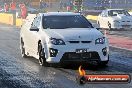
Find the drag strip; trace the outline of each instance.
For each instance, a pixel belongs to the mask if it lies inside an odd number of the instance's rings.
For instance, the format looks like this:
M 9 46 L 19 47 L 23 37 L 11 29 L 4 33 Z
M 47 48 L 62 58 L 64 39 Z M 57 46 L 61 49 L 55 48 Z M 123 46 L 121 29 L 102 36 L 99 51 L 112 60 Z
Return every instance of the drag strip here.
M 3 88 L 116 88 L 131 88 L 132 86 L 132 82 L 128 84 L 87 84 L 82 86 L 78 85 L 76 81 L 76 77 L 78 74 L 78 67 L 70 66 L 66 67 L 68 68 L 58 67 L 43 67 L 39 65 L 38 60 L 35 60 L 37 59 L 31 57 L 29 58 L 22 58 L 20 54 L 19 43 L 19 35 L 20 29 L 7 25 L 1 25 L 0 23 L 0 78 L 0 87 Z M 91 65 L 87 64 L 84 68 L 85 69 L 87 74 L 113 74 L 111 73 L 118 74 L 128 74 L 132 75 L 132 52 L 130 51 L 110 47 L 110 62 L 107 67 L 98 67 L 95 65 Z

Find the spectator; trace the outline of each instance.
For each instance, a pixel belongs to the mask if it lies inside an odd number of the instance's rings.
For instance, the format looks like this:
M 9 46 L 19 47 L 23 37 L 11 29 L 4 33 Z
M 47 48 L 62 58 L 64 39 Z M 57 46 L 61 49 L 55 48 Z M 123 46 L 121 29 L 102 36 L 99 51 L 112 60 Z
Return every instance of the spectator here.
M 27 9 L 25 5 L 26 4 L 20 4 L 19 6 L 21 10 L 21 17 L 22 19 L 26 19 L 27 15 Z
M 60 9 L 63 9 L 63 4 L 61 0 L 60 3 Z
M 9 6 L 6 2 L 4 5 L 4 9 L 6 13 L 7 12 L 9 11 Z
M 67 6 L 67 10 L 68 12 L 71 11 L 71 7 L 69 6 Z
M 42 9 L 48 7 L 47 3 L 46 3 L 43 1 L 41 1 L 40 4 L 40 9 Z
M 21 7 L 25 4 L 21 3 L 20 2 L 18 12 L 18 16 L 16 17 L 21 18 Z
M 12 0 L 12 3 L 10 5 L 11 10 L 13 13 L 16 9 L 16 2 L 15 2 Z
M 40 9 L 44 8 L 43 7 L 43 1 L 40 1 Z

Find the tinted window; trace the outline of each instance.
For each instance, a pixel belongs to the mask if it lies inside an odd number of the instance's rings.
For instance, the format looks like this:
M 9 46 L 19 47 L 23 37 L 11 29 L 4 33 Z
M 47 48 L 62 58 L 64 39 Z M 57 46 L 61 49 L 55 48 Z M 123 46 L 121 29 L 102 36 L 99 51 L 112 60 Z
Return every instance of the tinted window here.
M 123 10 L 111 10 L 110 12 L 109 10 L 109 14 L 108 12 L 109 16 L 115 16 L 115 14 L 122 14 L 127 16 L 131 16 L 130 15 L 127 11 Z
M 43 19 L 43 28 L 46 29 L 58 29 L 73 28 L 93 28 L 91 23 L 84 17 L 80 15 L 75 15 L 77 16 L 73 15 L 75 16 L 44 16 Z

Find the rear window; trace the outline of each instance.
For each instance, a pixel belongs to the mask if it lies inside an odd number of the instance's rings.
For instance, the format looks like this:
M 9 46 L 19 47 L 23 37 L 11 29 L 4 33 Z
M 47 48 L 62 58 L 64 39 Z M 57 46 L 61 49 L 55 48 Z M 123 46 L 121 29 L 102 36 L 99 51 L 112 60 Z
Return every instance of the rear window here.
M 43 24 L 42 24 L 44 29 L 59 29 L 74 28 L 93 28 L 92 24 L 83 16 L 81 15 L 74 15 L 72 16 L 43 16 Z

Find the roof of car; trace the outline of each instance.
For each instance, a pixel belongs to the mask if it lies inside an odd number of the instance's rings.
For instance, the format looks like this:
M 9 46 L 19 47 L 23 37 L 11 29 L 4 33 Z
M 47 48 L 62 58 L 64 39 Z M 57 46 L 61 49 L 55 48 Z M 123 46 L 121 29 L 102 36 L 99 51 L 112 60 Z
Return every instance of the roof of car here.
M 63 15 L 61 16 L 66 15 L 80 15 L 80 13 L 68 12 L 49 12 L 45 13 L 41 13 L 42 15 L 47 16 L 56 15 L 60 16 Z

